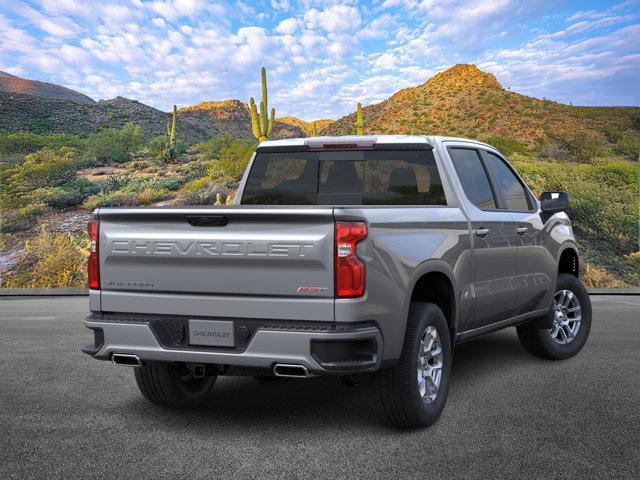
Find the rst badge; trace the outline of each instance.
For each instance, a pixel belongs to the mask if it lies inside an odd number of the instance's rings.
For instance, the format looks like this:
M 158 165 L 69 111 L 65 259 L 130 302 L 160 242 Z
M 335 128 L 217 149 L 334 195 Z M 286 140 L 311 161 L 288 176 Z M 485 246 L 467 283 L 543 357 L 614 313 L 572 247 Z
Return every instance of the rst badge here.
M 323 293 L 327 291 L 327 288 L 323 287 L 298 287 L 297 292 L 300 294 L 316 294 Z

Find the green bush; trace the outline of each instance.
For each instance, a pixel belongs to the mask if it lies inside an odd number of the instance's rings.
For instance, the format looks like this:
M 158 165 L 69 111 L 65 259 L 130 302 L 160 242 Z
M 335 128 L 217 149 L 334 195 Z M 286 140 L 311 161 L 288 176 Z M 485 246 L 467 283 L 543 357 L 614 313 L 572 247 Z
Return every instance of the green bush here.
M 36 202 L 45 204 L 51 208 L 58 208 L 63 209 L 79 205 L 88 197 L 94 194 L 98 191 L 98 187 L 92 182 L 86 179 L 76 179 L 57 187 L 40 188 L 31 192 L 31 200 Z
M 615 147 L 615 151 L 620 154 L 632 160 L 638 160 L 640 157 L 640 134 L 622 134 L 616 143 Z
M 148 144 L 149 154 L 155 157 L 159 157 L 164 155 L 167 146 L 166 135 L 160 135 L 151 138 Z
M 483 137 L 482 141 L 496 148 L 502 153 L 507 156 L 509 156 L 515 153 L 523 155 L 530 155 L 531 153 L 529 149 L 525 145 L 520 142 L 516 140 L 504 137 L 498 136 L 490 136 L 488 137 Z
M 144 140 L 143 134 L 140 126 L 128 122 L 121 130 L 111 129 L 104 130 L 93 135 L 89 139 L 88 151 L 90 155 L 102 162 L 108 162 L 112 161 L 121 163 L 129 159 L 133 154 L 137 153 L 143 144 Z
M 37 217 L 46 211 L 47 209 L 46 205 L 41 203 L 29 204 L 17 209 L 7 209 L 3 208 L 0 217 L 0 232 L 5 233 L 9 233 L 27 230 L 34 227 L 37 222 Z
M 86 148 L 87 140 L 80 136 L 76 135 L 60 134 L 40 135 L 35 133 L 23 131 L 13 132 L 0 131 L 0 153 L 10 154 L 15 153 L 25 154 L 32 153 L 46 147 L 54 150 L 58 150 L 63 147 L 72 147 L 81 152 Z
M 83 207 L 88 210 L 93 210 L 99 207 L 141 206 L 149 205 L 171 197 L 171 192 L 166 189 L 147 188 L 139 191 L 124 191 L 102 192 L 86 199 L 83 204 Z
M 43 225 L 38 235 L 25 243 L 26 256 L 17 266 L 16 271 L 3 280 L 3 287 L 12 288 L 45 288 L 82 287 L 86 286 L 86 261 L 89 250 L 89 241 L 86 234 L 75 236 L 68 234 L 59 234 L 49 233 Z
M 576 132 L 576 133 L 556 138 L 567 151 L 571 158 L 580 162 L 587 162 L 603 154 L 603 148 L 598 139 L 584 132 Z
M 57 151 L 45 148 L 35 153 L 27 155 L 23 163 L 14 165 L 0 172 L 0 204 L 4 207 L 19 207 L 31 203 L 30 197 L 33 190 L 60 186 L 75 179 L 75 173 L 82 163 L 76 159 L 76 149 L 64 147 Z

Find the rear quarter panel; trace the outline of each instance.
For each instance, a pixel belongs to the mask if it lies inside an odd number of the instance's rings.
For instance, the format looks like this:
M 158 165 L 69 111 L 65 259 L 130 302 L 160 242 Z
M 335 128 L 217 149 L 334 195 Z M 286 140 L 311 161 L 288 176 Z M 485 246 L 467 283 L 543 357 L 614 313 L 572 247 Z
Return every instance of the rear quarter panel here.
M 415 285 L 424 274 L 434 271 L 444 273 L 452 281 L 456 303 L 456 319 L 467 317 L 471 312 L 471 297 L 469 293 L 472 271 L 472 263 L 468 221 L 458 207 L 369 207 L 335 208 L 335 220 L 365 220 L 368 226 L 368 237 L 358 245 L 358 256 L 366 263 L 366 294 L 360 299 L 340 299 L 335 302 L 335 322 L 377 320 L 384 337 L 384 360 L 398 359 L 403 345 L 410 299 Z

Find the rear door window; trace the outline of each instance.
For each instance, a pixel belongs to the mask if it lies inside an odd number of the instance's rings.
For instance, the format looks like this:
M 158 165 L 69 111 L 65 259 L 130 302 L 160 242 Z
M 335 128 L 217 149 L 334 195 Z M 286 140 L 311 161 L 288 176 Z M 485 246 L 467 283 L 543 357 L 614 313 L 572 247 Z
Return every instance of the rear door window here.
M 307 152 L 258 154 L 248 178 L 242 200 L 242 204 L 252 204 L 383 205 L 401 204 L 406 205 L 446 205 L 446 199 L 432 150 L 368 151 Z
M 497 209 L 497 203 L 487 173 L 477 150 L 469 148 L 456 148 L 450 147 L 448 150 L 466 196 L 474 205 L 483 210 L 492 210 Z

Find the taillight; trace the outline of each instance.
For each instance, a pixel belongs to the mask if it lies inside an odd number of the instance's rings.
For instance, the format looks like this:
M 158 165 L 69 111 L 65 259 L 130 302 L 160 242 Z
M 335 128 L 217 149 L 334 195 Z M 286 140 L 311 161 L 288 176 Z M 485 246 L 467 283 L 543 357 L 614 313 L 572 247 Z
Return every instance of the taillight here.
M 88 260 L 88 285 L 90 289 L 100 289 L 99 268 L 99 221 L 95 219 L 88 223 L 87 228 L 91 245 L 90 254 Z
M 365 264 L 357 257 L 356 244 L 367 236 L 367 228 L 365 222 L 336 222 L 335 227 L 335 297 L 356 297 L 364 295 L 365 283 Z

